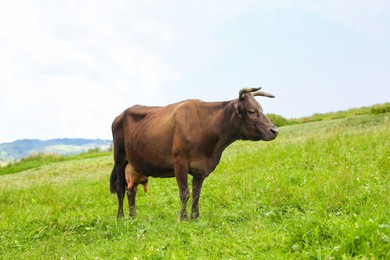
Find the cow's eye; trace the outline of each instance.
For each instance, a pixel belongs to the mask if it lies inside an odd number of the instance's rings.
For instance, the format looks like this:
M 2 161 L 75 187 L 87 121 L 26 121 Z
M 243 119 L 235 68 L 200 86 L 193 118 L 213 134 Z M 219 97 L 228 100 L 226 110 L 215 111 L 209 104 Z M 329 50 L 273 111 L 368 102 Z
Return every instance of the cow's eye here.
M 256 111 L 254 110 L 248 110 L 248 113 L 252 115 L 256 113 Z

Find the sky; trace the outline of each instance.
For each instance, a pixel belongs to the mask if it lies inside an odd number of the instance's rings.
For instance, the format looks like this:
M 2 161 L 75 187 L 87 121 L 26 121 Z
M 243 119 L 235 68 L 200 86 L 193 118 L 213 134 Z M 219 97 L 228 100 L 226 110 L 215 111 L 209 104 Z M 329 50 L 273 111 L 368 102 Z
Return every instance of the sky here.
M 371 105 L 390 101 L 390 1 L 384 0 L 282 0 L 278 1 L 248 0 L 233 1 L 223 0 L 159 0 L 129 1 L 77 0 L 57 1 L 37 0 L 13 0 L 0 2 L 0 143 L 19 139 L 86 138 L 111 139 L 111 123 L 123 110 L 135 104 L 152 105 L 164 105 L 191 98 L 207 101 L 223 101 L 238 98 L 238 91 L 244 87 L 260 87 L 275 95 L 275 99 L 259 97 L 265 113 L 274 113 L 290 118 Z

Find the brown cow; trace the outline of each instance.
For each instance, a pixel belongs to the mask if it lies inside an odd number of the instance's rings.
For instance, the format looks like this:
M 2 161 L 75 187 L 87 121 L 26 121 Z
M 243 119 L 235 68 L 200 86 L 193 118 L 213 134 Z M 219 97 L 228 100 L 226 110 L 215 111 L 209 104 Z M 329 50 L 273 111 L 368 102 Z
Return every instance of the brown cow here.
M 110 184 L 111 191 L 117 193 L 118 199 L 118 218 L 123 216 L 123 201 L 126 188 L 127 190 L 130 216 L 136 215 L 135 201 L 138 184 L 143 184 L 146 192 L 148 177 L 176 177 L 181 203 L 180 219 L 187 219 L 186 204 L 190 196 L 188 184 L 188 174 L 192 175 L 192 218 L 196 220 L 199 216 L 198 204 L 203 181 L 216 167 L 225 148 L 236 140 L 268 141 L 276 138 L 278 131 L 274 124 L 263 114 L 262 106 L 253 97 L 258 96 L 275 97 L 270 94 L 262 91 L 258 88 L 248 88 L 240 90 L 238 99 L 222 102 L 203 102 L 199 100 L 189 100 L 169 105 L 165 107 L 150 107 L 137 105 L 127 109 L 115 119 L 112 125 L 115 165 L 111 173 Z

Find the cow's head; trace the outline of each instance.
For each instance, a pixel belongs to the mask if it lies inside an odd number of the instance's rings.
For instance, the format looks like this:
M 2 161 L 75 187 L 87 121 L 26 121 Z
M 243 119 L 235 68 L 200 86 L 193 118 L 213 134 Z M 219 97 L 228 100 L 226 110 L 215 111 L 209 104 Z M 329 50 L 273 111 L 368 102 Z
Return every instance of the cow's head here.
M 262 96 L 274 98 L 275 97 L 271 94 L 260 90 L 260 88 L 245 88 L 240 90 L 239 97 L 235 106 L 237 112 L 240 120 L 239 133 L 240 137 L 245 140 L 251 140 L 256 141 L 260 140 L 269 141 L 275 139 L 278 133 L 277 127 L 263 114 L 263 110 L 260 104 L 256 101 L 255 96 Z

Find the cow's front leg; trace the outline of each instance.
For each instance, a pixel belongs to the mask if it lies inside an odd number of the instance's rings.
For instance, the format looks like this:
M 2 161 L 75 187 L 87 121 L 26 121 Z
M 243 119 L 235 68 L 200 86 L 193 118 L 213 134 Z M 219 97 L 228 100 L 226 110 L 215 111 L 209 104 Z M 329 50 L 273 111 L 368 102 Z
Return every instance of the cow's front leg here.
M 199 200 L 202 186 L 204 179 L 204 178 L 193 177 L 192 184 L 192 209 L 191 218 L 194 219 L 198 219 L 199 217 L 199 209 L 198 204 L 199 206 Z
M 136 213 L 136 205 L 135 203 L 136 201 L 137 185 L 132 185 L 132 187 L 127 189 L 128 202 L 129 206 L 129 216 L 131 217 L 135 217 Z
M 188 219 L 186 205 L 188 200 L 190 196 L 189 188 L 188 187 L 188 169 L 183 162 L 177 160 L 175 163 L 174 167 L 175 175 L 178 185 L 179 190 L 179 194 L 181 202 L 180 220 L 184 220 Z

